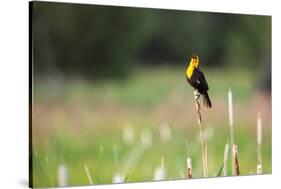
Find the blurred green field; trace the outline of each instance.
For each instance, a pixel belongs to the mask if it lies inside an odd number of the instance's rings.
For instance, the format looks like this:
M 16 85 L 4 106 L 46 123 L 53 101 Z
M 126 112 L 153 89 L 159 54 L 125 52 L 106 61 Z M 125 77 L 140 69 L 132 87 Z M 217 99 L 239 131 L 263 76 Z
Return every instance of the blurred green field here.
M 193 178 L 199 178 L 203 176 L 199 136 L 193 99 L 193 90 L 187 83 L 185 77 L 185 68 L 164 67 L 141 68 L 134 72 L 128 80 L 102 80 L 91 82 L 78 79 L 61 79 L 35 80 L 33 88 L 32 136 L 33 148 L 33 181 L 35 187 L 44 187 L 57 186 L 57 170 L 59 165 L 64 164 L 68 169 L 68 185 L 89 185 L 84 165 L 88 166 L 94 184 L 112 183 L 113 175 L 119 170 L 128 182 L 152 181 L 155 168 L 161 165 L 161 158 L 163 156 L 167 179 L 182 179 L 187 173 L 186 157 L 191 157 L 193 165 Z M 213 102 L 214 107 L 210 110 L 202 109 L 203 119 L 203 124 L 206 128 L 207 134 L 209 177 L 216 176 L 223 162 L 224 146 L 229 140 L 229 133 L 227 95 L 228 89 L 232 89 L 234 104 L 234 139 L 239 149 L 240 175 L 256 174 L 257 158 L 256 131 L 256 120 L 259 111 L 263 119 L 263 142 L 262 151 L 263 173 L 271 173 L 271 96 L 257 90 L 255 86 L 258 73 L 254 71 L 244 70 L 207 70 L 203 68 L 210 87 L 209 94 Z M 163 124 L 169 126 L 171 133 L 170 140 L 164 141 L 161 137 L 160 131 Z M 131 144 L 125 143 L 123 139 L 124 129 L 129 127 L 134 135 Z M 151 135 L 151 145 L 145 146 L 141 141 L 146 134 Z M 229 158 L 228 165 L 228 175 L 231 175 L 231 162 Z

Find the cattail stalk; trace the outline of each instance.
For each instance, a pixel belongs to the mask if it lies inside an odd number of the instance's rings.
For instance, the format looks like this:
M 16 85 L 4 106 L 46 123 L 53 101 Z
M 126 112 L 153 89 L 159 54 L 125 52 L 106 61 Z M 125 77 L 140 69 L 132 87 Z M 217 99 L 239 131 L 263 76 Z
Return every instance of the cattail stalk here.
M 207 153 L 208 151 L 207 138 L 205 130 L 203 132 L 205 133 L 204 137 L 205 136 L 204 138 L 205 150 L 204 149 L 205 155 L 204 153 L 205 157 L 204 155 L 205 160 L 205 164 L 206 174 L 206 178 L 208 175 L 208 157 Z
M 257 174 L 262 174 L 262 120 L 260 114 L 258 115 L 257 124 L 257 151 L 258 161 L 257 170 Z
M 240 175 L 239 166 L 238 151 L 238 146 L 234 144 L 233 147 L 233 155 L 234 169 L 234 175 Z
M 227 174 L 227 164 L 229 153 L 229 145 L 228 142 L 225 146 L 224 154 L 224 158 L 223 171 L 223 176 L 226 176 Z
M 228 102 L 229 114 L 229 118 L 230 134 L 230 144 L 232 148 L 234 144 L 234 122 L 233 107 L 233 102 L 232 93 L 231 89 L 229 89 L 228 94 Z M 234 167 L 234 162 L 232 158 L 232 174 L 236 173 L 235 172 Z M 233 156 L 234 156 L 233 152 L 232 155 Z
M 92 180 L 91 175 L 87 166 L 88 165 L 84 165 L 84 167 L 88 180 L 90 185 L 93 185 L 93 181 Z
M 192 178 L 192 162 L 191 158 L 187 158 L 187 174 L 188 178 Z
M 202 125 L 202 118 L 201 109 L 198 96 L 198 92 L 196 91 L 194 91 L 195 104 L 196 108 L 197 116 L 197 121 L 199 126 L 200 136 L 201 151 L 203 167 L 203 173 L 204 177 L 206 177 L 208 176 L 207 159 L 206 141 L 206 137 L 203 126 Z

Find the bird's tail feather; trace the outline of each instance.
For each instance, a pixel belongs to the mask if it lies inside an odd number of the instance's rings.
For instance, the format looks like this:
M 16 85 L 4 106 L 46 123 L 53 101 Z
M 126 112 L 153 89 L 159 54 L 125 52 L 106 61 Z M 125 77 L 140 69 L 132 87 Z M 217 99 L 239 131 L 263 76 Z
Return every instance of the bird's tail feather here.
M 204 94 L 203 103 L 206 108 L 212 108 L 212 104 L 207 92 L 207 90 Z

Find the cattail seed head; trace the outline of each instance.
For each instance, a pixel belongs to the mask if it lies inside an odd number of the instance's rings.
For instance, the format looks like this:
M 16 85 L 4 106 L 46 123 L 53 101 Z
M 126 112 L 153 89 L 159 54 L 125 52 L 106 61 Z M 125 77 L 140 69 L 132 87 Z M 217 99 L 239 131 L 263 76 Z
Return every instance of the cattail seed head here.
M 234 123 L 233 116 L 233 102 L 232 93 L 230 89 L 229 88 L 228 95 L 228 100 L 229 114 L 229 121 L 230 127 L 233 127 Z
M 59 164 L 58 171 L 58 185 L 61 187 L 66 187 L 68 184 L 68 174 L 66 165 L 62 164 L 60 166 Z

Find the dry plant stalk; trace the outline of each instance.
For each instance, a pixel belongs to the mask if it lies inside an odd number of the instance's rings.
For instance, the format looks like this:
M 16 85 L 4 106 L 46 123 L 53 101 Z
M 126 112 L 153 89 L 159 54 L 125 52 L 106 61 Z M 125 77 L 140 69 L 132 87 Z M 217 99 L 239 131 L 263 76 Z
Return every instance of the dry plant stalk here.
M 199 100 L 199 95 L 197 91 L 194 91 L 195 104 L 196 108 L 197 116 L 197 120 L 200 132 L 200 136 L 201 150 L 203 166 L 203 173 L 204 177 L 208 177 L 207 159 L 206 142 L 206 137 L 203 126 L 202 125 L 202 119 L 201 108 Z
M 191 158 L 187 158 L 187 174 L 188 178 L 192 178 L 192 162 Z
M 234 169 L 234 175 L 238 176 L 239 175 L 240 175 L 239 167 L 238 152 L 238 146 L 234 144 L 233 147 L 233 155 Z

